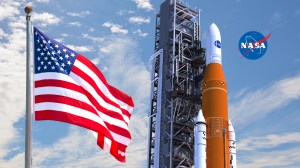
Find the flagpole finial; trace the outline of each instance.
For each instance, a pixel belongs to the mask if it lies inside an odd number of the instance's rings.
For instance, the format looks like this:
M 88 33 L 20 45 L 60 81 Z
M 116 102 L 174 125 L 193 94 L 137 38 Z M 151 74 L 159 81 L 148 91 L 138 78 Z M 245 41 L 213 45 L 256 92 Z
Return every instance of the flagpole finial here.
M 28 16 L 32 11 L 32 6 L 26 6 L 24 9 L 25 12 Z

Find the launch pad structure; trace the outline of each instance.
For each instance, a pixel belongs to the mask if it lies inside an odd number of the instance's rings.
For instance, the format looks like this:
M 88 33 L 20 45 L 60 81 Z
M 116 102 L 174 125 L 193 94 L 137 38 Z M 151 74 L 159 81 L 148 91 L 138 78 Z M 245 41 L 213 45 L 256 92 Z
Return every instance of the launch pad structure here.
M 194 164 L 194 118 L 201 107 L 201 83 L 204 75 L 205 67 L 205 49 L 201 47 L 200 11 L 196 11 L 188 7 L 184 4 L 175 0 L 167 0 L 160 5 L 160 12 L 156 14 L 155 41 L 155 53 L 151 56 L 151 60 L 153 68 L 152 71 L 150 103 L 149 122 L 147 168 L 177 168 L 192 167 Z

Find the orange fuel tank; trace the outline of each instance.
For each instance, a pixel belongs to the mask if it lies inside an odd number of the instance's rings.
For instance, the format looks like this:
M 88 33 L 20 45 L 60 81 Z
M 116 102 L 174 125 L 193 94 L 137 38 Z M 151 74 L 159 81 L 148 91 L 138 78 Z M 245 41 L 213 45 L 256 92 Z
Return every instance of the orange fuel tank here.
M 206 56 L 206 68 L 204 78 L 202 84 L 202 108 L 204 117 L 206 121 L 207 127 L 207 131 L 206 135 L 207 141 L 207 168 L 229 168 L 229 160 L 228 121 L 228 108 L 227 87 L 226 82 L 223 71 L 221 61 L 222 60 L 221 53 L 221 38 L 219 30 L 215 24 L 212 24 L 208 32 L 208 40 Z

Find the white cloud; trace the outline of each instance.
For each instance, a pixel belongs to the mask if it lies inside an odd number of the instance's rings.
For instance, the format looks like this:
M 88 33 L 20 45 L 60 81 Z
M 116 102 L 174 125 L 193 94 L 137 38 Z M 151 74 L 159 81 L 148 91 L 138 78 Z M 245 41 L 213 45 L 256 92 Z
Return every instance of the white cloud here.
M 260 137 L 248 137 L 244 139 L 243 139 L 237 144 L 238 146 L 238 150 L 240 151 L 244 150 L 245 151 L 252 151 L 260 149 L 264 149 L 273 148 L 284 144 L 295 143 L 300 143 L 300 132 L 291 132 L 293 133 L 274 134 L 272 134 Z
M 127 34 L 128 32 L 128 30 L 126 29 L 122 29 L 124 28 L 120 25 L 109 22 L 106 22 L 101 26 L 105 27 L 110 28 L 110 29 L 112 33 L 116 33 Z
M 67 45 L 67 47 L 68 47 L 76 52 L 89 52 L 93 51 L 92 47 L 88 46 L 79 46 L 71 45 Z
M 66 37 L 70 36 L 69 35 L 64 33 L 62 34 L 61 35 L 61 36 Z
M 72 22 L 68 24 L 71 26 L 75 26 L 80 27 L 81 25 L 81 23 L 79 22 Z
M 282 24 L 282 14 L 278 12 L 275 12 L 271 17 L 269 20 L 269 24 L 275 27 L 276 28 L 280 27 Z
M 138 29 L 132 33 L 137 34 L 142 37 L 146 37 L 148 34 L 149 33 L 143 32 L 139 29 Z
M 96 30 L 93 28 L 89 28 L 88 32 L 89 31 L 90 32 L 94 32 Z
M 296 75 L 296 76 L 284 79 L 277 82 L 267 87 L 262 88 L 256 91 L 250 92 L 248 94 L 241 96 L 240 99 L 233 103 L 229 104 L 229 111 L 232 118 L 233 123 L 235 123 L 236 127 L 241 127 L 246 125 L 244 124 L 250 124 L 249 121 L 254 121 L 260 119 L 264 117 L 278 108 L 282 108 L 286 105 L 292 101 L 300 99 L 300 89 L 299 85 L 300 81 L 300 75 Z
M 100 37 L 95 37 L 88 34 L 82 33 L 82 37 L 88 39 L 92 40 L 95 44 L 96 43 L 103 42 L 104 40 L 104 38 Z
M 300 166 L 300 150 L 299 146 L 294 148 L 289 148 L 285 149 L 268 151 L 260 152 L 252 152 L 254 153 L 247 152 L 247 154 L 241 156 L 237 153 L 238 160 L 237 164 L 239 168 L 253 168 L 251 167 L 260 168 L 276 168 L 274 167 L 280 168 L 284 167 L 285 168 L 296 168 Z
M 0 21 L 7 18 L 13 17 L 21 13 L 20 12 L 18 9 L 21 4 L 19 2 L 15 2 L 10 0 L 2 0 L 0 3 L 0 13 L 1 13 L 0 17 Z
M 25 70 L 26 72 L 25 48 L 26 34 L 24 25 L 25 17 L 17 16 L 20 12 L 18 8 L 20 4 L 15 2 L 9 1 L 2 1 L 0 7 L 0 11 L 3 15 L 0 16 L 0 20 L 4 18 L 8 20 L 5 22 L 9 28 L 7 31 L 0 30 L 0 34 L 1 39 L 0 44 L 0 52 L 3 54 L 0 58 L 0 69 L 3 69 L 0 72 L 0 110 L 2 117 L 0 117 L 0 121 L 1 125 L 0 134 L 3 136 L 0 139 L 0 165 L 6 167 L 21 167 L 18 166 L 22 159 L 23 155 L 16 155 L 8 161 L 4 159 L 9 153 L 15 151 L 15 144 L 23 141 L 20 136 L 20 132 L 24 130 L 18 128 L 14 125 L 24 117 L 25 112 Z M 23 24 L 21 24 L 21 19 L 23 19 Z M 9 13 L 4 14 L 1 12 L 7 12 Z M 8 10 L 15 10 L 13 12 Z M 4 166 L 7 164 L 9 166 Z
M 153 10 L 153 7 L 150 1 L 151 0 L 132 0 L 136 3 L 137 7 L 137 8 L 147 10 L 145 11 L 149 11 Z
M 1 39 L 7 36 L 3 30 L 3 29 L 0 28 L 0 39 Z
M 131 10 L 120 10 L 116 12 L 117 15 L 122 16 L 125 14 L 132 14 L 135 12 Z
M 49 25 L 56 25 L 61 22 L 61 19 L 56 16 L 56 15 L 46 12 L 41 13 L 37 13 L 33 12 L 32 17 L 33 24 L 34 22 L 38 22 L 40 26 L 45 27 Z
M 76 13 L 68 12 L 67 15 L 75 17 L 79 17 L 83 18 L 90 14 L 90 11 L 83 11 Z
M 37 0 L 37 2 L 42 3 L 49 3 L 50 0 Z
M 135 23 L 139 24 L 146 23 L 150 23 L 150 18 L 148 17 L 149 18 L 145 18 L 140 16 L 136 16 L 134 17 L 130 17 L 129 20 L 130 23 Z

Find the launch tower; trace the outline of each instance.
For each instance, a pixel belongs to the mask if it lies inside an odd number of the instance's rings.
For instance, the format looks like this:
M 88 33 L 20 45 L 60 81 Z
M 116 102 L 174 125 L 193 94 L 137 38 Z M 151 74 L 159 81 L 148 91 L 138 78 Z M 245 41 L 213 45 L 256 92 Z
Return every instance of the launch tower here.
M 148 147 L 148 159 L 147 168 L 175 168 L 191 167 L 194 163 L 194 132 L 194 118 L 201 107 L 201 83 L 204 75 L 205 65 L 205 51 L 201 46 L 200 13 L 188 7 L 184 4 L 175 0 L 167 0 L 160 5 L 160 12 L 156 14 L 155 41 L 155 52 L 151 57 L 152 67 L 152 75 L 149 120 Z

